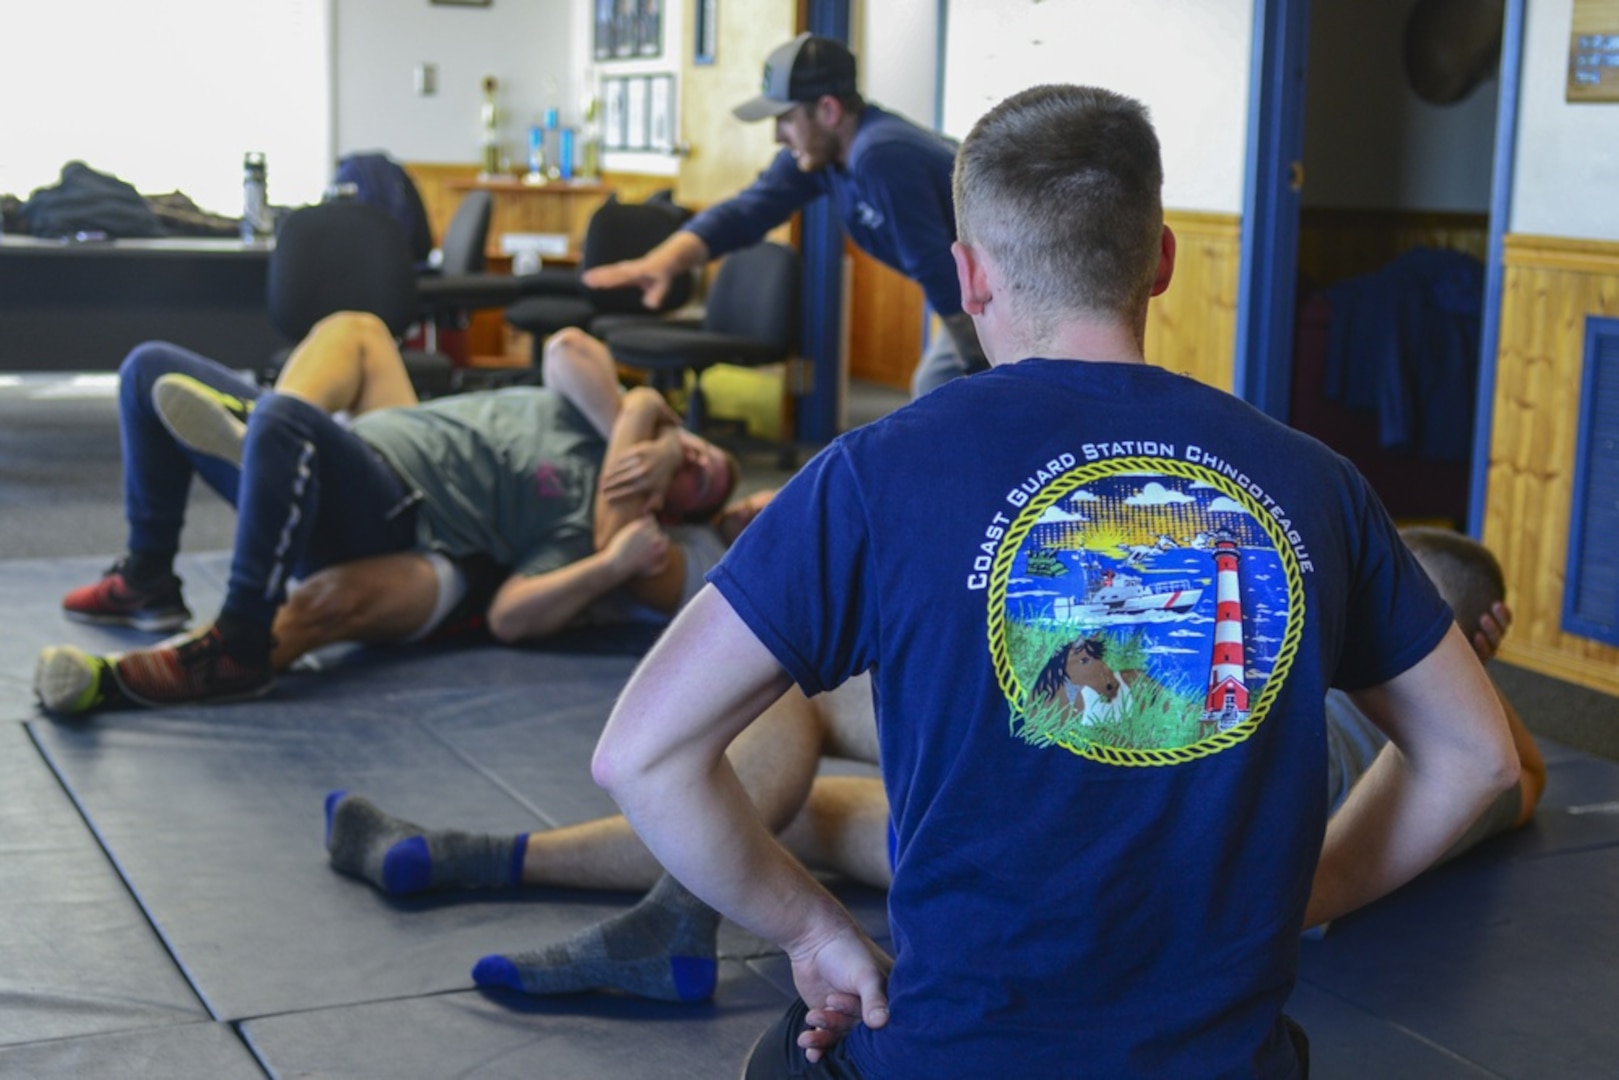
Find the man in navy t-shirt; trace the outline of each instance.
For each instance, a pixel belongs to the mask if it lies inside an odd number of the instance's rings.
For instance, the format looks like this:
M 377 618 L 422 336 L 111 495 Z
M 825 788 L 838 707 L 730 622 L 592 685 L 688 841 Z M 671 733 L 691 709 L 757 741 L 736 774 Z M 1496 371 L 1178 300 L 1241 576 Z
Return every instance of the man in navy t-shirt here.
M 951 140 L 863 100 L 856 89 L 856 62 L 849 50 L 835 40 L 804 33 L 774 51 L 766 61 L 761 94 L 733 110 L 744 121 L 774 120 L 781 151 L 751 187 L 703 212 L 645 257 L 590 270 L 584 280 L 593 287 L 639 285 L 655 307 L 673 278 L 726 253 L 755 244 L 809 202 L 828 196 L 850 239 L 868 254 L 918 283 L 946 330 L 934 336 L 912 379 L 916 395 L 960 375 L 987 367 L 970 318 L 963 312 L 950 252 L 955 226 L 950 179 L 956 146 Z
M 782 1076 L 810 1061 L 810 1075 L 874 1077 L 928 1075 L 1298 1077 L 1307 1069 L 1306 1038 L 1281 1012 L 1294 984 L 1299 932 L 1387 893 L 1436 860 L 1517 776 L 1517 759 L 1499 703 L 1472 649 L 1367 485 L 1342 457 L 1226 394 L 1144 362 L 1147 303 L 1170 284 L 1176 245 L 1162 218 L 1159 144 L 1142 105 L 1104 90 L 1048 85 L 1013 96 L 981 119 L 959 152 L 954 185 L 960 239 L 953 249 L 963 303 L 994 366 L 840 438 L 796 476 L 745 533 L 634 675 L 602 735 L 593 768 L 662 864 L 705 902 L 785 949 L 801 999 L 757 1044 L 748 1076 Z M 890 958 L 764 829 L 723 756 L 728 742 L 791 683 L 815 694 L 869 671 L 894 834 Z M 1324 697 L 1342 688 L 1400 752 L 1381 755 L 1327 826 Z

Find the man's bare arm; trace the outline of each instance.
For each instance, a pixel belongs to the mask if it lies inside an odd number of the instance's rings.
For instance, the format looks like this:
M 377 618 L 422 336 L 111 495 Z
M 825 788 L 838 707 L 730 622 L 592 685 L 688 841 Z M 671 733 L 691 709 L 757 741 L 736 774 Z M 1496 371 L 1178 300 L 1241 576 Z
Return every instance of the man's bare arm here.
M 1395 679 L 1352 696 L 1358 706 L 1391 740 L 1330 821 L 1306 915 L 1306 927 L 1328 921 L 1392 891 L 1434 863 L 1500 793 L 1518 780 L 1518 758 L 1499 698 L 1465 637 L 1455 627 L 1427 657 Z
M 513 643 L 543 638 L 564 629 L 593 602 L 641 574 L 647 573 L 667 563 L 670 545 L 664 533 L 650 517 L 644 517 L 619 530 L 604 547 L 585 558 L 545 573 L 528 576 L 515 575 L 504 582 L 491 602 L 488 614 L 489 631 L 498 641 Z
M 729 743 L 789 686 L 788 679 L 770 653 L 712 585 L 689 604 L 634 673 L 604 730 L 593 761 L 593 775 L 610 792 L 659 861 L 705 902 L 785 949 L 793 963 L 795 984 L 813 1010 L 837 1004 L 839 1014 L 877 1027 L 886 1022 L 887 957 L 868 940 L 848 912 L 784 849 L 763 824 L 724 755 Z

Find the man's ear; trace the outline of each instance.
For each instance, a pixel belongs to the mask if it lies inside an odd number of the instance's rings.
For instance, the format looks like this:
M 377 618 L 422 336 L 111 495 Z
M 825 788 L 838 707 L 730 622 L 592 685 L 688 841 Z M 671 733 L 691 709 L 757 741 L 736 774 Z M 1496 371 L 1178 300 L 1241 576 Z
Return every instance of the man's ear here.
M 835 128 L 841 121 L 844 115 L 843 103 L 834 95 L 824 95 L 815 102 L 813 113 L 813 117 L 820 126 L 828 129 Z
M 1176 252 L 1176 238 L 1169 225 L 1164 225 L 1162 229 L 1159 264 L 1156 272 L 1151 296 L 1158 296 L 1167 289 L 1172 279 Z
M 951 245 L 951 252 L 957 271 L 963 309 L 968 315 L 982 315 L 985 306 L 992 298 L 985 265 L 977 252 L 963 242 L 957 241 Z

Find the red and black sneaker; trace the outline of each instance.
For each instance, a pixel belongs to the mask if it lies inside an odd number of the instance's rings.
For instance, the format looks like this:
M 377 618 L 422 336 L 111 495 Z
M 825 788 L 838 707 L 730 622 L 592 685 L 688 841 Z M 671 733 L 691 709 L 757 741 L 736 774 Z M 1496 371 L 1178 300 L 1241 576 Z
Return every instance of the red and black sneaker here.
M 155 584 L 131 584 L 125 577 L 126 560 L 121 559 L 111 567 L 97 583 L 75 589 L 65 596 L 62 602 L 63 614 L 71 620 L 88 623 L 129 626 L 142 631 L 163 632 L 181 629 L 189 623 L 191 615 L 182 598 L 180 578 L 170 574 Z
M 168 644 L 124 654 L 113 667 L 113 675 L 126 697 L 149 707 L 206 702 L 222 702 L 254 698 L 267 692 L 273 684 L 274 674 L 268 653 L 255 662 L 245 662 L 229 654 L 217 625 L 212 624 Z

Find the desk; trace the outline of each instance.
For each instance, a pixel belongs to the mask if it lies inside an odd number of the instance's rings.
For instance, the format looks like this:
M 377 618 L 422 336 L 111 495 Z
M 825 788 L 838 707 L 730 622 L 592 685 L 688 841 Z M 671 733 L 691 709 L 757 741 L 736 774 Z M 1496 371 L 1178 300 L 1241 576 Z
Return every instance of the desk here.
M 276 348 L 286 345 L 272 329 L 265 309 L 270 246 L 229 239 L 175 238 L 74 243 L 19 236 L 0 236 L 0 371 L 114 370 L 132 347 L 146 340 L 163 338 L 239 368 L 258 368 Z
M 598 182 L 560 181 L 531 185 L 514 179 L 450 179 L 444 184 L 450 191 L 462 194 L 474 190 L 490 191 L 493 203 L 487 250 L 492 259 L 501 257 L 500 236 L 504 233 L 558 233 L 570 237 L 572 250 L 578 251 L 590 218 L 611 192 L 610 188 Z

